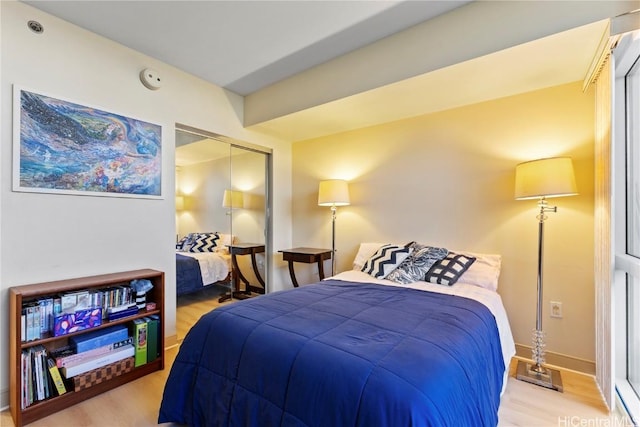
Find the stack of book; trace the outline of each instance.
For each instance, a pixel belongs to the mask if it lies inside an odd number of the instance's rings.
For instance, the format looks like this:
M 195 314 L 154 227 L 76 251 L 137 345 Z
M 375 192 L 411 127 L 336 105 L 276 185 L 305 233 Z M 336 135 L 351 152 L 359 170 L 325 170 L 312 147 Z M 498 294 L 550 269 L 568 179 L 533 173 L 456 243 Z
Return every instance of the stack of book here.
M 133 320 L 133 328 L 132 332 L 135 349 L 135 366 L 137 367 L 156 360 L 160 354 L 160 319 L 158 315 L 152 315 L 139 319 Z
M 135 349 L 127 327 L 123 325 L 114 326 L 69 337 L 70 347 L 55 352 L 56 365 L 67 379 L 76 376 L 129 357 L 134 357 Z
M 21 402 L 21 407 L 23 409 L 39 401 L 47 399 L 51 397 L 64 394 L 67 390 L 54 361 L 48 357 L 46 349 L 40 344 L 22 351 L 21 365 L 22 373 Z
M 127 285 L 121 285 L 101 290 L 102 314 L 103 319 L 110 318 L 109 313 L 115 309 L 122 309 L 122 307 L 129 306 L 135 303 L 135 292 Z

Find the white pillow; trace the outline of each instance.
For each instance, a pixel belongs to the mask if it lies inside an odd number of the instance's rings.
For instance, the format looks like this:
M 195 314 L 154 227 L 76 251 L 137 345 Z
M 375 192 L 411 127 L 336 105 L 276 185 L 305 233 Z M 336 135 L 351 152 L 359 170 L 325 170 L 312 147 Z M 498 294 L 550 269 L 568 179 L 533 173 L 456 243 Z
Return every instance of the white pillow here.
M 497 291 L 501 265 L 501 255 L 495 254 L 486 254 L 452 250 L 454 253 L 476 258 L 476 260 L 465 272 L 457 281 L 482 287 L 490 290 Z
M 354 259 L 353 265 L 353 269 L 360 271 L 366 262 L 381 246 L 385 245 L 385 243 L 373 243 L 368 242 L 364 243 L 361 243 L 358 251 Z
M 232 240 L 235 241 L 235 237 L 234 235 L 233 239 L 231 234 L 225 234 L 217 232 L 217 233 L 219 237 L 218 246 L 216 251 L 219 252 L 228 252 L 228 246 L 232 244 Z

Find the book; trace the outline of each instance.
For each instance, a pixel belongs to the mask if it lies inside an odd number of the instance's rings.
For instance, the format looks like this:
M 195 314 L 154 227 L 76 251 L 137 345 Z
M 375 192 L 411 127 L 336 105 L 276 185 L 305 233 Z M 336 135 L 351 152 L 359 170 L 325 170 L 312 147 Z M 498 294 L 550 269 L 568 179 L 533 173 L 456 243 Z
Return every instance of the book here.
M 41 316 L 40 327 L 40 334 L 42 335 L 47 333 L 53 330 L 53 305 L 54 301 L 52 297 L 38 300 L 38 305 L 40 309 Z
M 48 398 L 52 396 L 52 391 L 50 387 L 50 375 L 46 372 L 48 372 L 48 368 L 46 358 L 46 352 L 44 349 L 37 354 L 40 360 L 41 371 L 43 386 L 44 395 L 44 399 Z
M 30 341 L 35 340 L 40 338 L 40 313 L 39 306 L 32 304 L 30 304 L 25 307 L 26 323 L 26 341 Z
M 67 366 L 71 366 L 95 356 L 107 353 L 118 348 L 129 344 L 133 344 L 133 337 L 129 337 L 125 340 L 79 353 L 71 352 L 70 354 L 66 348 L 60 352 L 56 352 L 52 353 L 55 359 L 56 367 L 61 368 Z
M 61 297 L 57 296 L 52 300 L 54 300 L 53 309 L 53 314 L 54 318 L 60 314 L 62 313 L 62 308 Z
M 135 362 L 134 366 L 137 367 L 143 365 L 147 363 L 147 323 L 142 319 L 135 319 L 133 322 L 133 333 L 135 349 Z
M 125 304 L 117 306 L 107 308 L 107 313 L 111 314 L 116 313 L 130 309 L 134 307 L 138 307 L 134 304 L 128 303 L 130 304 Z
M 126 309 L 120 310 L 119 310 L 115 312 L 108 313 L 107 317 L 109 321 L 111 321 L 130 316 L 138 314 L 139 310 L 137 306 L 135 305 L 134 305 Z
M 70 336 L 69 341 L 72 347 L 79 353 L 121 341 L 125 340 L 129 337 L 129 333 L 127 327 L 123 325 L 117 325 L 89 332 L 79 335 Z
M 49 378 L 46 359 L 47 355 L 47 351 L 43 345 L 37 345 L 22 351 L 22 384 L 23 395 L 22 402 L 26 407 L 37 401 L 43 400 L 51 396 L 51 392 L 49 382 Z
M 151 316 L 143 318 L 147 323 L 147 363 L 151 362 L 157 359 L 158 355 L 159 355 L 158 348 L 159 322 L 159 316 Z
M 129 344 L 113 350 L 107 353 L 94 356 L 72 366 L 66 366 L 59 369 L 64 376 L 67 379 L 101 367 L 121 360 L 130 357 L 134 356 L 136 350 L 134 346 Z
M 21 315 L 21 340 L 22 342 L 26 341 L 26 312 L 23 312 Z
M 30 373 L 28 367 L 29 366 L 28 359 L 28 351 L 23 350 L 21 353 L 21 409 L 25 409 L 30 404 L 29 397 L 29 393 Z
M 35 400 L 44 400 L 44 390 L 41 360 L 35 347 L 31 349 L 32 371 L 34 375 L 35 383 Z
M 58 368 L 52 358 L 47 358 L 47 366 L 49 369 L 49 373 L 57 392 L 58 392 L 58 396 L 67 392 L 67 389 L 64 384 L 64 381 L 62 381 L 62 376 L 60 376 L 60 372 Z

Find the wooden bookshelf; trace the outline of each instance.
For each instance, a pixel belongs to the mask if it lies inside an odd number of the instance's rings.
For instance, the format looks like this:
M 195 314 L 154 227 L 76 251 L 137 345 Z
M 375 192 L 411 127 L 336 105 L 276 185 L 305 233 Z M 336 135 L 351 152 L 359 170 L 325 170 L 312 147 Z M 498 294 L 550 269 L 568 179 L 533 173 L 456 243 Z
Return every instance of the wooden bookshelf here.
M 9 288 L 10 354 L 9 360 L 10 390 L 10 409 L 15 425 L 20 426 L 27 424 L 141 377 L 164 368 L 164 272 L 143 268 L 138 270 L 19 286 Z M 43 345 L 48 351 L 68 345 L 68 337 L 120 324 L 128 324 L 136 319 L 146 317 L 155 314 L 160 317 L 158 335 L 160 354 L 156 360 L 135 368 L 129 372 L 77 392 L 72 389 L 61 395 L 37 402 L 23 409 L 21 407 L 22 378 L 21 355 L 23 350 L 38 345 Z M 147 302 L 153 302 L 157 305 L 154 310 L 139 309 L 138 314 L 113 321 L 104 320 L 100 326 L 60 336 L 50 336 L 30 341 L 22 341 L 22 309 L 24 303 L 68 292 L 103 289 L 119 285 L 126 285 L 134 279 L 149 279 L 154 286 L 146 295 Z

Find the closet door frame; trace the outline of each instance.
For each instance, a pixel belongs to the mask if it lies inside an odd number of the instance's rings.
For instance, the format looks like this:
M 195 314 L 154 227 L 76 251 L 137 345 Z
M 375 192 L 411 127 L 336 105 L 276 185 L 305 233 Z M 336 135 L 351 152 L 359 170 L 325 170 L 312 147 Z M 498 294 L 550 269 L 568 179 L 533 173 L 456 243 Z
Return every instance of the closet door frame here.
M 174 133 L 180 131 L 200 136 L 229 144 L 231 153 L 234 148 L 250 151 L 265 155 L 265 195 L 264 241 L 265 242 L 264 267 L 265 294 L 269 292 L 272 277 L 271 266 L 271 261 L 273 257 L 272 238 L 273 223 L 271 214 L 272 210 L 272 167 L 273 163 L 272 159 L 273 151 L 272 149 L 212 132 L 182 124 L 176 123 Z M 230 165 L 229 175 L 231 186 L 233 188 L 232 173 L 232 166 Z M 233 230 L 233 224 L 231 223 L 230 229 Z

